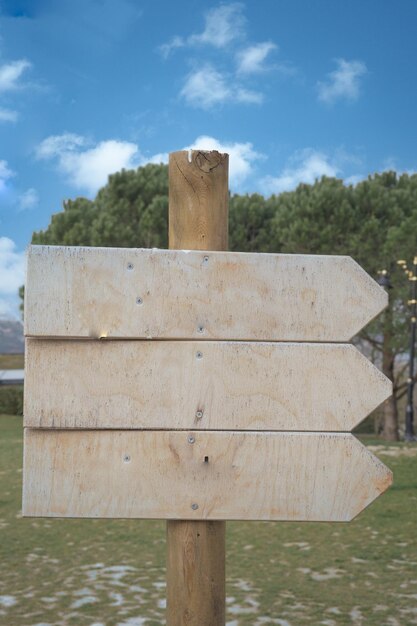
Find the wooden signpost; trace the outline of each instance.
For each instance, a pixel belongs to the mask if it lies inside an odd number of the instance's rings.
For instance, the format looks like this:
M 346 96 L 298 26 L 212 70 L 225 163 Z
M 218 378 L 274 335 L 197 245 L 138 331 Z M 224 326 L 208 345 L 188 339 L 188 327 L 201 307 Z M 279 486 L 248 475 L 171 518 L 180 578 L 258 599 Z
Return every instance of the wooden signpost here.
M 28 516 L 164 518 L 168 520 L 167 626 L 222 626 L 225 620 L 224 563 L 224 519 L 257 520 L 349 521 L 389 486 L 392 473 L 349 432 L 391 394 L 391 383 L 347 341 L 387 305 L 387 295 L 350 257 L 227 253 L 227 155 L 194 151 L 170 155 L 170 246 L 171 250 L 83 248 L 33 246 L 29 252 L 25 307 L 26 356 L 23 514 Z

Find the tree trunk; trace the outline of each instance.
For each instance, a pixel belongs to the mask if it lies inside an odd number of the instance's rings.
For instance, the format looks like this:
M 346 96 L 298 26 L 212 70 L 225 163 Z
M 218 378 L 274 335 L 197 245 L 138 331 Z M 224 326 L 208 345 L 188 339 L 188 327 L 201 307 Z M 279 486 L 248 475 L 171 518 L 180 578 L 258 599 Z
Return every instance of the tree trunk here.
M 384 332 L 383 345 L 382 366 L 383 372 L 394 384 L 394 374 L 395 354 L 392 348 L 392 336 L 393 332 L 392 317 L 392 311 L 390 305 L 386 310 L 384 316 Z M 383 404 L 383 422 L 382 437 L 388 441 L 399 441 L 397 398 L 393 395 Z
M 380 436 L 382 433 L 384 421 L 384 411 L 382 407 L 379 407 L 376 412 L 375 410 L 374 419 L 374 434 L 378 436 Z
M 395 396 L 391 396 L 384 404 L 384 409 L 383 413 L 384 417 L 384 423 L 382 432 L 382 436 L 385 440 L 390 441 L 399 441 L 398 424 L 398 413 L 397 404 Z

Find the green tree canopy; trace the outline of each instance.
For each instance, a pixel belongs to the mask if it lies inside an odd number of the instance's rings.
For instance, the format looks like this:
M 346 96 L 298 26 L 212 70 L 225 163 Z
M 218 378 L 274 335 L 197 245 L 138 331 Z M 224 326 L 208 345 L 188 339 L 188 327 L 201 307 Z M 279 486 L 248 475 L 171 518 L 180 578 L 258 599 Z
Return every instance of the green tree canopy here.
M 167 166 L 151 164 L 133 171 L 123 170 L 110 176 L 107 185 L 100 190 L 93 201 L 82 198 L 65 201 L 63 211 L 53 215 L 47 230 L 33 233 L 32 243 L 51 245 L 80 245 L 126 247 L 167 247 L 168 181 Z

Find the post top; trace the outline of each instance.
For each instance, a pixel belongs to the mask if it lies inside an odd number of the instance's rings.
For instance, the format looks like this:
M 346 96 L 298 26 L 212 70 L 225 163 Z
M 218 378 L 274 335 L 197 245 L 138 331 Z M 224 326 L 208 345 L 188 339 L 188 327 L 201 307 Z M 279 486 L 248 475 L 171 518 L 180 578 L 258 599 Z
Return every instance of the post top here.
M 189 150 L 184 150 L 172 152 L 169 155 L 170 162 L 173 161 L 184 163 L 186 161 L 191 165 L 195 165 L 201 170 L 208 173 L 219 166 L 228 169 L 228 165 L 229 157 L 228 153 L 221 153 L 216 150 L 210 150 L 188 149 Z

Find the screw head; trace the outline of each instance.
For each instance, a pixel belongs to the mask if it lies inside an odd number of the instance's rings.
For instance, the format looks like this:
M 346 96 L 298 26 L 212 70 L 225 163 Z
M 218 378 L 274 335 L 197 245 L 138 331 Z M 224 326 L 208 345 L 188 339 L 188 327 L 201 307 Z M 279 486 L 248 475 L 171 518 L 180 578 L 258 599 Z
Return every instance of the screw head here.
M 143 299 L 141 297 L 137 297 L 136 300 L 136 304 L 140 305 L 143 304 Z
M 201 419 L 203 416 L 203 411 L 201 410 L 197 410 L 196 413 L 196 417 L 197 419 Z
M 198 325 L 197 330 L 197 332 L 202 333 L 204 332 L 204 326 L 200 325 Z
M 195 442 L 195 437 L 191 435 L 188 437 L 188 441 L 190 444 L 194 444 Z
M 132 263 L 128 263 L 127 268 L 129 270 L 133 270 L 134 267 Z
M 209 259 L 209 258 L 207 255 L 203 257 L 203 261 L 204 263 L 208 263 Z
M 200 351 L 199 350 L 196 354 L 196 358 L 198 359 L 202 359 L 203 357 L 203 353 Z
M 123 461 L 126 463 L 130 462 L 131 458 L 129 454 L 125 454 L 123 457 Z
M 193 510 L 197 510 L 199 508 L 197 503 L 195 503 L 191 504 L 192 511 Z

